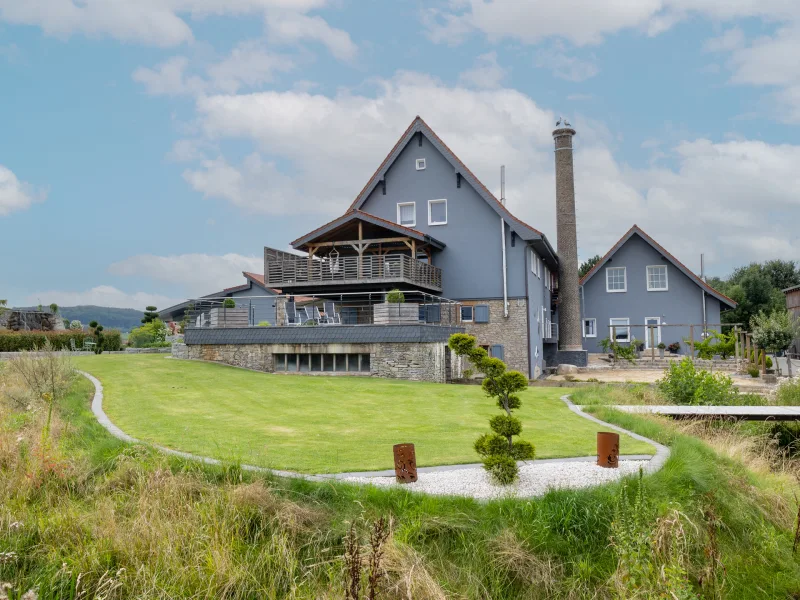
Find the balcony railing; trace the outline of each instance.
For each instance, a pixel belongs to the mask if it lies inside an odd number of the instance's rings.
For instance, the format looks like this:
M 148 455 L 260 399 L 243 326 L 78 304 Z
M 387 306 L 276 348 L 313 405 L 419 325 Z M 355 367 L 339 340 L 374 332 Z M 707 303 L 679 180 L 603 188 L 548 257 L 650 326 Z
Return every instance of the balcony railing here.
M 265 262 L 266 286 L 278 288 L 289 288 L 293 286 L 371 283 L 405 283 L 421 288 L 442 291 L 442 269 L 401 254 L 387 255 L 345 256 L 333 258 L 326 257 L 321 259 L 304 257 L 275 252 L 273 256 L 267 255 Z

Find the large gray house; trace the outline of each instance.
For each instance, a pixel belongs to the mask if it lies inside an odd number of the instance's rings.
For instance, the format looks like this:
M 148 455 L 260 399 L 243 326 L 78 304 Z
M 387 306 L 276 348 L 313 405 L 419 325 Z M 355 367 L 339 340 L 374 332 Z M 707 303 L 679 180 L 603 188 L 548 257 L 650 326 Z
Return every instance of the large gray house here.
M 721 311 L 737 306 L 734 301 L 715 290 L 680 262 L 635 224 L 580 281 L 581 297 L 581 312 L 584 348 L 590 352 L 601 352 L 600 340 L 616 338 L 619 343 L 629 343 L 636 338 L 648 350 L 653 345 L 679 343 L 684 351 L 688 348 L 684 341 L 693 335 L 700 341 L 704 328 L 719 330 Z
M 495 197 L 419 116 L 409 126 L 343 214 L 293 241 L 291 252 L 265 247 L 263 277 L 256 296 L 269 289 L 280 294 L 269 298 L 273 328 L 252 327 L 261 317 L 250 319 L 250 327 L 190 327 L 186 333 L 188 356 L 273 372 L 341 373 L 448 382 L 464 366 L 446 346 L 452 332 L 470 332 L 489 353 L 533 379 L 541 375 L 545 367 L 565 363 L 584 365 L 610 319 L 627 319 L 625 327 L 657 317 L 659 323 L 683 321 L 701 324 L 700 291 L 708 296 L 706 323 L 718 321 L 720 308 L 731 302 L 709 288 L 636 227 L 628 234 L 579 285 L 573 172 L 572 141 L 575 131 L 566 122 L 553 131 L 555 156 L 558 251 L 540 231 L 511 214 L 505 202 L 501 175 L 501 198 Z M 665 293 L 637 289 L 651 265 L 666 265 L 669 288 Z M 404 304 L 386 303 L 387 292 L 398 288 L 406 294 Z M 615 289 L 609 293 L 597 272 L 608 273 Z M 236 301 L 248 301 L 246 290 L 234 293 Z M 213 323 L 213 317 L 197 319 L 202 324 Z M 652 271 L 652 283 L 662 272 Z

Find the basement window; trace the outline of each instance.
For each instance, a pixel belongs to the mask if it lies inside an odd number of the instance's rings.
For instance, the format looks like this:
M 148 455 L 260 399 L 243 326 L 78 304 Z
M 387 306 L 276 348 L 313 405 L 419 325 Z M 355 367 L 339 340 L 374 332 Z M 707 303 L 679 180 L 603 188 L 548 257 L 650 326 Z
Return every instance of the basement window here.
M 421 159 L 416 159 L 416 170 L 418 171 L 427 169 L 426 168 L 426 159 L 424 158 L 419 158 Z

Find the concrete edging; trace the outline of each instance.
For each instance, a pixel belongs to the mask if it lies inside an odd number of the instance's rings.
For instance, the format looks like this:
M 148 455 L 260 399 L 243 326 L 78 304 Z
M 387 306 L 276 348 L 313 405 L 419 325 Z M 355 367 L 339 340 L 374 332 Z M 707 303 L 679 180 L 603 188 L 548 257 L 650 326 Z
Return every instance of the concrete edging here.
M 110 420 L 103 408 L 103 385 L 95 376 L 83 371 L 77 371 L 93 383 L 94 395 L 91 406 L 92 411 L 98 421 L 112 436 L 127 443 L 147 445 L 163 453 L 206 464 L 219 466 L 224 463 L 217 459 L 197 455 L 138 440 L 124 432 Z M 560 398 L 566 403 L 570 410 L 580 416 L 649 444 L 656 448 L 656 453 L 649 461 L 644 470 L 649 474 L 658 471 L 666 461 L 670 454 L 669 448 L 642 436 L 606 422 L 587 414 L 569 400 L 569 395 Z M 395 475 L 393 470 L 311 475 L 244 464 L 240 468 L 249 471 L 272 474 L 283 477 L 301 478 L 312 481 L 323 481 L 341 479 L 349 477 L 383 477 Z M 417 470 L 422 473 L 452 471 L 481 466 L 481 463 L 426 467 L 422 467 Z M 595 456 L 549 459 L 538 459 L 536 463 L 556 463 L 587 462 L 596 460 Z M 620 459 L 633 460 L 649 459 L 649 455 L 621 455 Z

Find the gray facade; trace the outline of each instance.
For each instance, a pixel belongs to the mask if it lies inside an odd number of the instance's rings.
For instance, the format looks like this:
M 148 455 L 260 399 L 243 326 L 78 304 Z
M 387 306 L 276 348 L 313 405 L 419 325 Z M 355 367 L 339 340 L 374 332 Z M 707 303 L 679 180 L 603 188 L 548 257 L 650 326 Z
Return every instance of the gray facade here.
M 509 335 L 524 338 L 527 357 L 512 357 L 505 351 L 506 362 L 525 365 L 530 377 L 538 376 L 543 368 L 545 322 L 554 321 L 551 311 L 551 291 L 545 287 L 545 273 L 557 270 L 555 257 L 541 251 L 550 247 L 542 236 L 514 219 L 502 207 L 499 213 L 495 198 L 486 199 L 487 192 L 479 183 L 471 184 L 465 168 L 454 167 L 453 158 L 446 149 L 442 150 L 441 141 L 420 131 L 408 140 L 405 146 L 396 149 L 394 159 L 382 175 L 383 180 L 352 207 L 390 221 L 398 223 L 398 204 L 414 202 L 416 217 L 412 228 L 444 243 L 444 249 L 433 253 L 432 263 L 443 270 L 443 297 L 471 304 L 486 301 L 503 301 L 501 213 L 505 232 L 508 305 L 519 304 L 527 313 L 527 324 L 520 328 L 517 323 L 509 323 Z M 504 341 L 492 323 L 472 323 L 467 329 L 479 338 L 479 342 L 490 346 Z M 429 200 L 447 200 L 446 224 L 431 224 L 429 217 Z M 502 314 L 492 310 L 492 320 L 509 321 Z M 425 168 L 419 170 L 416 162 L 424 158 Z M 540 266 L 537 270 L 531 266 L 538 261 Z
M 629 336 L 649 345 L 645 328 L 646 320 L 652 319 L 651 324 L 661 324 L 656 333 L 655 346 L 661 341 L 666 345 L 676 342 L 681 343 L 682 352 L 688 352 L 688 345 L 682 341 L 690 336 L 690 325 L 695 325 L 694 332 L 696 339 L 700 339 L 703 322 L 703 298 L 705 290 L 706 313 L 705 322 L 718 331 L 721 311 L 736 305 L 713 291 L 662 248 L 653 245 L 652 240 L 635 227 L 620 242 L 581 282 L 581 316 L 584 321 L 583 332 L 584 349 L 590 352 L 602 352 L 599 341 L 611 336 L 611 319 L 628 319 L 631 328 Z M 608 269 L 621 269 L 625 272 L 624 291 L 607 291 Z M 648 267 L 660 267 L 650 272 L 661 274 L 666 270 L 666 289 L 662 291 L 648 290 Z M 585 320 L 594 318 L 594 336 L 587 335 Z M 614 321 L 621 329 L 616 332 L 621 338 L 624 332 L 624 322 Z M 615 271 L 617 278 L 611 287 L 620 287 L 619 280 L 620 271 Z M 663 286 L 660 281 L 652 282 L 655 289 Z

